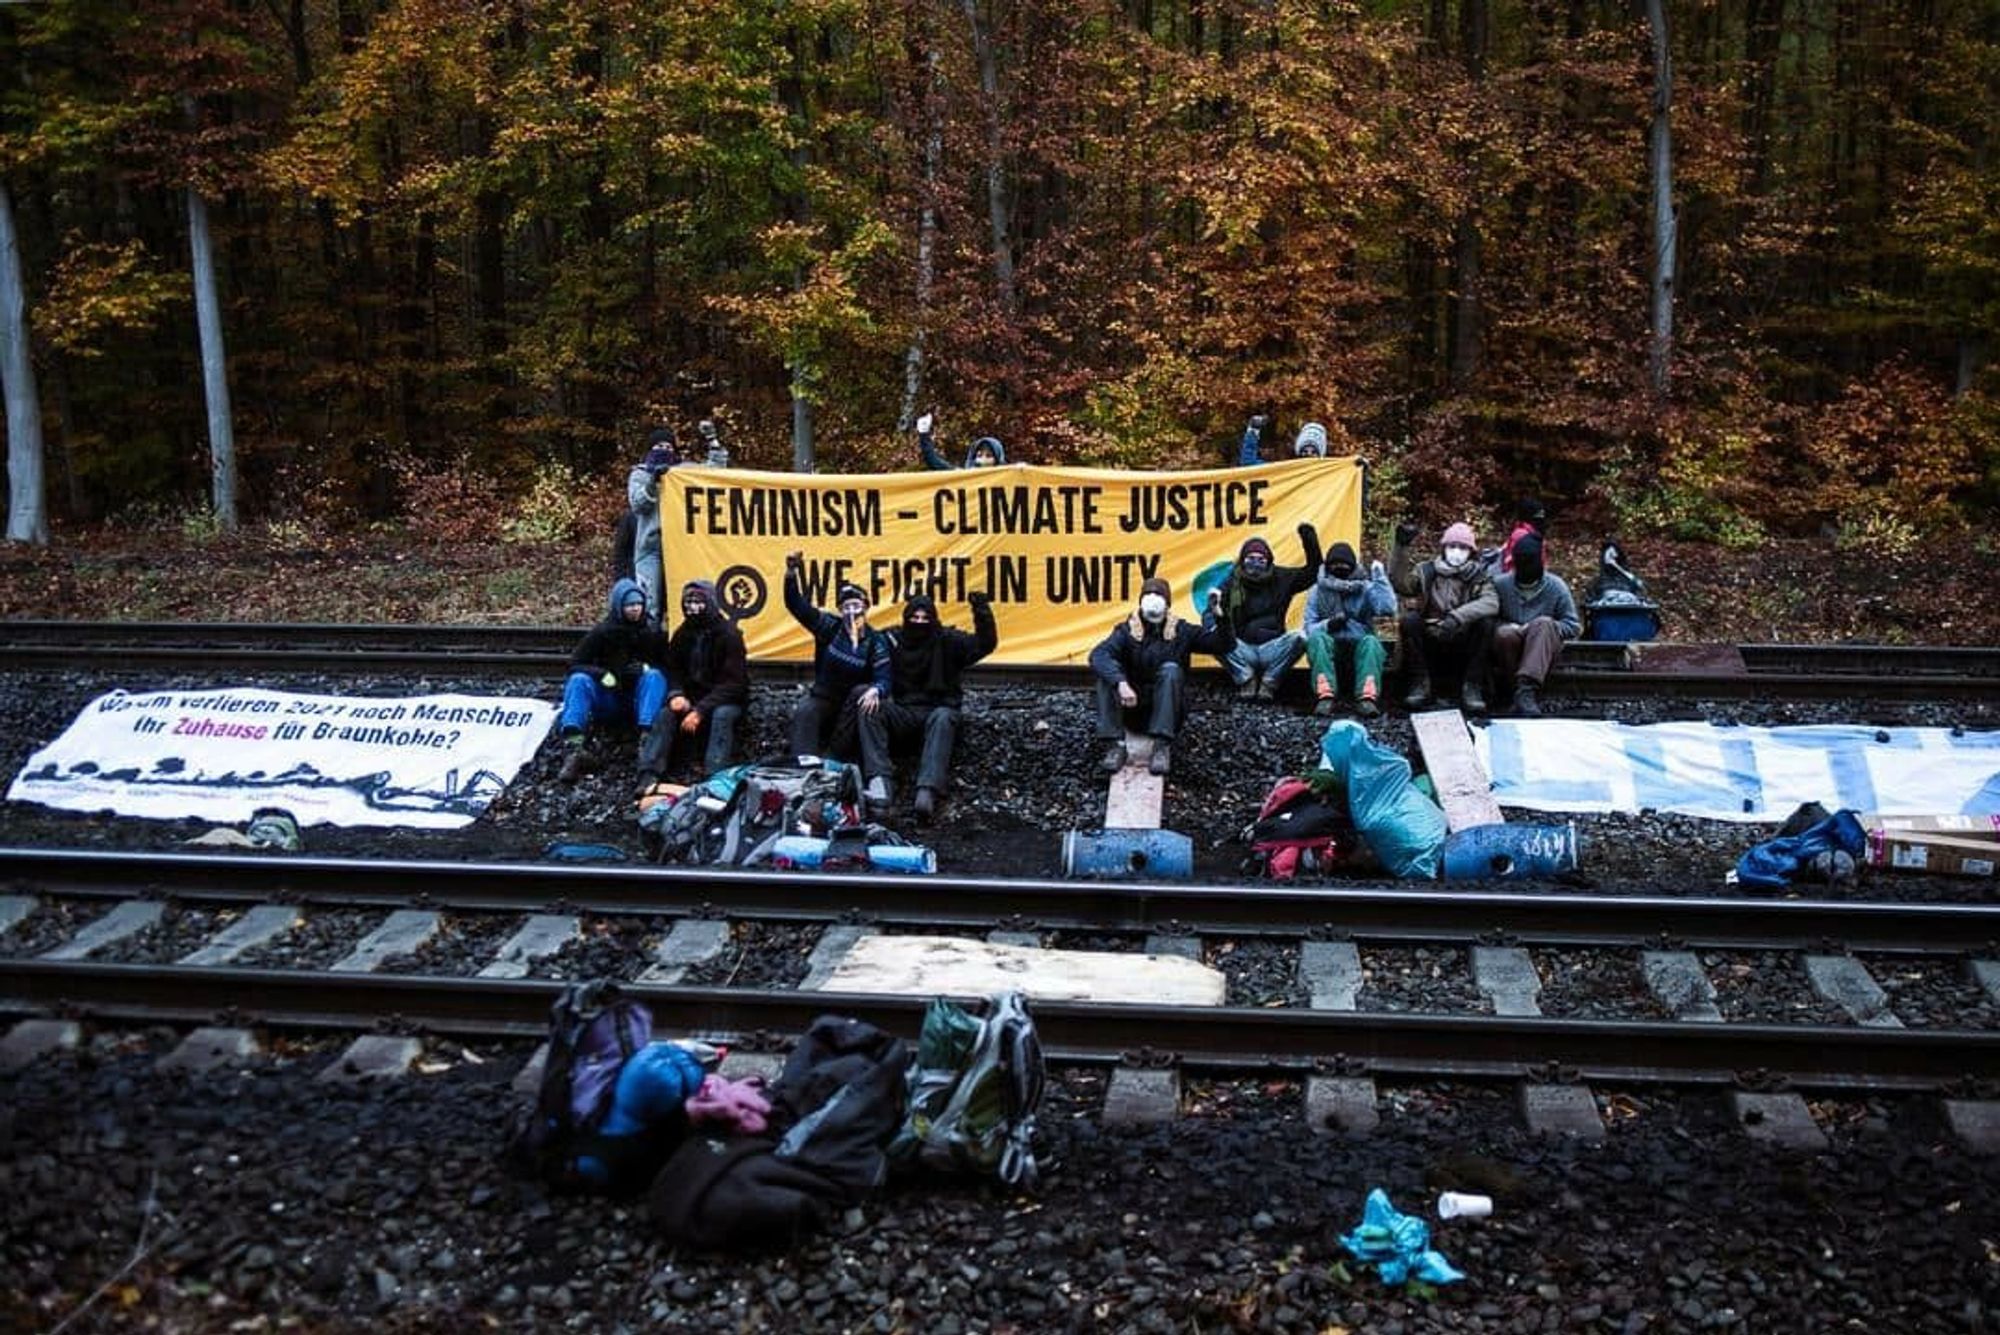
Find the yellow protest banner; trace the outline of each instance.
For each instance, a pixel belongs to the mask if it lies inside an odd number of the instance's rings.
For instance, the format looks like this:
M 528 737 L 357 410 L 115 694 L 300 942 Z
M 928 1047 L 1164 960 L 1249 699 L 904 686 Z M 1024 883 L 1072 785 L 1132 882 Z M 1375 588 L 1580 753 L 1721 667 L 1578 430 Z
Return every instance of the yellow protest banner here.
M 812 642 L 784 607 L 782 584 L 787 553 L 804 553 L 806 596 L 814 607 L 830 608 L 839 583 L 850 580 L 870 592 L 879 626 L 897 623 L 902 602 L 917 591 L 932 594 L 945 624 L 970 628 L 966 597 L 976 590 L 992 596 L 1000 636 L 994 663 L 1077 664 L 1136 603 L 1142 581 L 1157 574 L 1171 583 L 1176 610 L 1192 617 L 1249 536 L 1264 536 L 1282 566 L 1303 561 L 1298 525 L 1311 522 L 1323 543 L 1360 543 L 1363 466 L 1358 459 L 1306 459 L 1228 470 L 1152 473 L 1024 465 L 879 475 L 803 475 L 681 466 L 661 475 L 660 498 L 668 615 L 677 611 L 679 587 L 693 579 L 715 580 L 722 609 L 740 624 L 753 659 L 805 660 Z

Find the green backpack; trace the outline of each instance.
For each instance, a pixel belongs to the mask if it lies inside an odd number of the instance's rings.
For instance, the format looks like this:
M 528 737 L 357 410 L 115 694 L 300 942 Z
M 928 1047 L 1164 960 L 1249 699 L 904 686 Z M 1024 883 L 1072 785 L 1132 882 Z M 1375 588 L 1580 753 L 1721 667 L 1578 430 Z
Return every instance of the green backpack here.
M 888 1151 L 893 1161 L 932 1168 L 993 1176 L 1010 1186 L 1033 1187 L 1038 1176 L 1032 1144 L 1045 1075 L 1041 1046 L 1022 992 L 1009 992 L 989 997 L 982 1016 L 940 997 L 928 1006 L 908 1078 L 909 1110 Z

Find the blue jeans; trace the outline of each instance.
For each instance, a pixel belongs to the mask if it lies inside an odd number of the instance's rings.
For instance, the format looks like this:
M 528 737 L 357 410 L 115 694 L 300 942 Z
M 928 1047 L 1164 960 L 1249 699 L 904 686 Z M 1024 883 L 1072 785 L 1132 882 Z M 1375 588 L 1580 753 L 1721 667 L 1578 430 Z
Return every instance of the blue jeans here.
M 656 668 L 646 666 L 634 692 L 626 693 L 606 687 L 588 672 L 571 672 L 566 680 L 559 728 L 564 734 L 585 732 L 593 722 L 626 715 L 642 731 L 650 727 L 666 699 L 668 685 L 665 675 Z
M 1298 631 L 1287 631 L 1260 645 L 1252 645 L 1240 640 L 1224 660 L 1234 682 L 1240 686 L 1261 675 L 1276 681 L 1298 661 L 1304 651 L 1304 640 Z

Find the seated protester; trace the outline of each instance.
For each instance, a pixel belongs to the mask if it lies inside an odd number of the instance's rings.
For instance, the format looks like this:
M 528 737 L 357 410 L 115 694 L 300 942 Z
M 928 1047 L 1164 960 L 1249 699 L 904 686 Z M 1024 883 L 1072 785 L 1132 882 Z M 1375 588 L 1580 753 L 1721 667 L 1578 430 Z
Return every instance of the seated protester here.
M 1097 733 L 1110 743 L 1101 763 L 1108 772 L 1122 769 L 1129 758 L 1123 738 L 1127 728 L 1144 732 L 1155 740 L 1148 768 L 1155 775 L 1166 775 L 1171 767 L 1170 746 L 1185 718 L 1185 689 L 1190 660 L 1197 651 L 1223 657 L 1234 646 L 1234 635 L 1221 611 L 1221 590 L 1212 590 L 1200 627 L 1175 617 L 1170 610 L 1171 589 L 1166 580 L 1154 576 L 1143 583 L 1138 608 L 1092 651 L 1089 661 L 1096 678 Z
M 905 605 L 901 631 L 893 637 L 890 698 L 871 708 L 855 703 L 869 805 L 886 807 L 892 799 L 893 745 L 920 737 L 923 741 L 914 804 L 919 820 L 933 820 L 939 799 L 949 789 L 953 748 L 962 696 L 961 677 L 965 669 L 992 653 L 997 646 L 997 629 L 988 595 L 977 591 L 969 596 L 975 629 L 972 633 L 940 625 L 935 602 L 926 594 L 913 595 Z
M 638 756 L 641 795 L 674 768 L 676 753 L 684 745 L 690 752 L 707 737 L 700 773 L 713 773 L 727 767 L 734 752 L 737 729 L 749 702 L 749 680 L 744 639 L 740 629 L 721 613 L 714 584 L 698 579 L 685 584 L 681 597 L 682 618 L 667 642 L 663 662 L 670 690 L 665 709 L 656 717 Z
M 1317 531 L 1307 522 L 1297 528 L 1305 555 L 1305 564 L 1295 567 L 1276 567 L 1270 543 L 1258 536 L 1244 541 L 1234 568 L 1220 586 L 1224 609 L 1236 642 L 1225 661 L 1240 698 L 1273 699 L 1284 675 L 1305 651 L 1302 634 L 1285 628 L 1294 596 L 1312 586 L 1322 563 Z
M 1388 567 L 1391 584 L 1400 595 L 1417 598 L 1419 607 L 1400 618 L 1400 633 L 1409 680 L 1405 704 L 1414 711 L 1432 703 L 1432 672 L 1440 668 L 1463 678 L 1463 705 L 1470 711 L 1485 711 L 1484 681 L 1498 602 L 1488 570 L 1476 556 L 1476 537 L 1469 524 L 1458 522 L 1444 530 L 1439 557 L 1414 566 L 1409 548 L 1419 530 L 1413 522 L 1398 525 Z
M 824 755 L 827 731 L 851 698 L 870 712 L 890 695 L 891 638 L 866 622 L 869 600 L 866 591 L 851 582 L 841 584 L 836 595 L 837 614 L 813 608 L 803 589 L 803 553 L 794 552 L 787 557 L 784 591 L 785 607 L 815 640 L 814 677 L 807 695 L 795 708 L 791 728 L 791 750 L 796 757 Z M 880 800 L 887 805 L 886 787 Z
M 1373 629 L 1373 619 L 1397 612 L 1396 597 L 1381 563 L 1376 561 L 1363 579 L 1353 547 L 1340 541 L 1330 549 L 1307 601 L 1304 634 L 1316 698 L 1315 715 L 1331 716 L 1340 697 L 1341 673 L 1346 673 L 1361 716 L 1373 718 L 1379 713 L 1379 692 L 1386 651 Z
M 1582 630 L 1570 591 L 1562 578 L 1545 571 L 1541 538 L 1530 533 L 1514 544 L 1514 569 L 1492 581 L 1500 614 L 1492 638 L 1493 661 L 1503 679 L 1513 678 L 1514 712 L 1521 717 L 1541 717 L 1538 695 L 1565 642 L 1576 638 Z
M 996 437 L 984 436 L 973 441 L 968 449 L 963 466 L 967 468 L 1000 466 L 1007 462 L 1004 447 Z M 942 471 L 951 470 L 958 466 L 952 464 L 937 450 L 932 432 L 933 414 L 927 413 L 918 418 L 916 425 L 921 455 L 927 468 Z
M 667 680 L 660 667 L 667 649 L 667 638 L 653 627 L 648 604 L 638 581 L 621 579 L 612 584 L 607 618 L 588 632 L 573 655 L 565 685 L 560 721 L 561 740 L 569 752 L 558 775 L 561 782 L 573 782 L 583 774 L 585 733 L 593 722 L 615 718 L 631 721 L 643 731 L 651 727 L 667 694 Z
M 1517 504 L 1515 521 L 1507 539 L 1489 563 L 1497 573 L 1512 570 L 1516 546 L 1523 537 L 1531 534 L 1544 539 L 1548 517 L 1546 507 L 1538 499 L 1524 498 Z

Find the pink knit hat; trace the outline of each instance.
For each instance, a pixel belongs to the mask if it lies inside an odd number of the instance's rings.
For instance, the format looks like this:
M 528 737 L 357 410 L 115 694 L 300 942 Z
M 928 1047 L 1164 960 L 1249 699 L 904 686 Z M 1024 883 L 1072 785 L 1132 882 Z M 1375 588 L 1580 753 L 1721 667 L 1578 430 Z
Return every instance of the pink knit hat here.
M 1448 527 L 1442 535 L 1441 546 L 1460 546 L 1476 550 L 1477 544 L 1474 531 L 1470 525 L 1464 522 L 1457 522 Z

